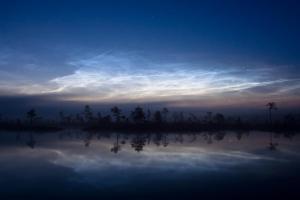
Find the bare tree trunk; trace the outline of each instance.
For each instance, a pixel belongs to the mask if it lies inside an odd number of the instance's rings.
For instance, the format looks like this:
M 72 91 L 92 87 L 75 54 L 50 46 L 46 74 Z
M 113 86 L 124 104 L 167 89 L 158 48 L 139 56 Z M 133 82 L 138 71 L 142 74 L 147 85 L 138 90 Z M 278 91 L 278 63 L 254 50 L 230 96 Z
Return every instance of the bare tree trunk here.
M 269 109 L 269 123 L 272 124 L 272 120 L 271 109 Z

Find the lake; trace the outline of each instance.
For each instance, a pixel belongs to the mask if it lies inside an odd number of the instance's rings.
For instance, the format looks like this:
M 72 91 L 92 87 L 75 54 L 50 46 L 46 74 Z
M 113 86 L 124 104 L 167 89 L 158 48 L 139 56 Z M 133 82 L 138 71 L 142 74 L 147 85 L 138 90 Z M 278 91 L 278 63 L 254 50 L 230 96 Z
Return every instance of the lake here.
M 205 132 L 196 134 L 158 133 L 122 133 L 108 132 L 94 133 L 77 130 L 65 130 L 57 133 L 0 132 L 0 199 L 126 199 L 266 199 L 300 199 L 300 138 L 298 134 L 286 133 L 279 134 L 264 132 Z

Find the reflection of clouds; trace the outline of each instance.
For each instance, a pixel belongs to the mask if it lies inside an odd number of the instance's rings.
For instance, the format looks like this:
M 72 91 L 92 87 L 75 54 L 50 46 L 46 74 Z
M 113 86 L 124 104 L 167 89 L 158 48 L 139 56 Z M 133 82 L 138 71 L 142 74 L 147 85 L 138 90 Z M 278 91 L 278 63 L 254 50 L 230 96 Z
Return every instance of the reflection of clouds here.
M 141 153 L 136 153 L 131 150 L 124 150 L 122 154 L 116 155 L 110 153 L 102 153 L 102 154 L 90 152 L 85 154 L 74 154 L 74 153 L 56 150 L 57 156 L 52 162 L 58 165 L 72 168 L 76 171 L 103 170 L 107 170 L 112 168 L 125 169 L 154 169 L 167 170 L 171 169 L 176 170 L 224 170 L 224 167 L 228 167 L 238 165 L 254 162 L 261 160 L 269 161 L 273 160 L 276 161 L 280 161 L 280 159 L 274 158 L 264 155 L 259 155 L 251 153 L 239 151 L 214 151 L 198 147 L 189 148 L 191 147 L 180 147 L 180 152 L 168 147 L 168 151 L 163 151 L 154 147 L 152 148 L 148 148 Z M 103 152 L 103 150 L 99 151 Z
M 185 143 L 176 143 L 176 134 L 168 134 L 169 145 L 167 147 L 157 146 L 152 142 L 146 144 L 143 151 L 137 153 L 128 142 L 122 146 L 122 150 L 116 154 L 109 150 L 116 141 L 116 134 L 105 135 L 99 140 L 93 137 L 91 144 L 88 148 L 84 147 L 84 140 L 88 133 L 79 131 L 75 132 L 62 131 L 60 134 L 51 133 L 39 134 L 33 134 L 38 144 L 35 149 L 28 148 L 25 144 L 28 138 L 24 137 L 18 144 L 15 140 L 15 135 L 10 133 L 4 133 L 0 134 L 1 147 L 0 160 L 1 167 L 0 173 L 5 174 L 12 169 L 11 174 L 16 170 L 20 170 L 20 177 L 24 176 L 21 173 L 27 168 L 25 176 L 33 176 L 37 179 L 43 180 L 46 176 L 42 173 L 48 173 L 47 179 L 54 180 L 55 185 L 63 179 L 62 183 L 71 182 L 72 184 L 85 183 L 91 184 L 98 187 L 120 184 L 127 184 L 136 178 L 137 181 L 155 178 L 161 180 L 165 177 L 179 180 L 181 175 L 186 175 L 190 176 L 214 173 L 220 175 L 227 173 L 239 173 L 250 172 L 254 174 L 274 174 L 283 169 L 288 165 L 294 164 L 299 165 L 299 137 L 296 137 L 291 141 L 285 138 L 275 138 L 280 145 L 279 151 L 268 151 L 267 146 L 269 137 L 269 133 L 261 132 L 253 132 L 245 139 L 237 140 L 234 133 L 228 132 L 225 139 L 209 145 L 203 138 L 199 137 L 192 142 L 188 142 L 191 135 L 183 135 Z M 126 137 L 130 142 L 135 135 L 122 135 L 121 133 L 120 138 Z
M 177 170 L 182 171 L 195 170 L 206 171 L 225 170 L 239 166 L 246 166 L 249 164 L 255 165 L 260 163 L 289 161 L 290 157 L 289 151 L 293 152 L 298 151 L 299 140 L 297 138 L 292 142 L 283 138 L 276 138 L 280 144 L 280 151 L 272 154 L 266 147 L 268 143 L 268 134 L 261 132 L 257 133 L 252 133 L 248 138 L 241 141 L 236 140 L 234 133 L 228 133 L 225 140 L 214 145 L 208 145 L 205 140 L 199 139 L 191 143 L 187 142 L 182 144 L 175 143 L 175 139 L 176 135 L 169 135 L 168 139 L 169 143 L 168 147 L 157 146 L 152 143 L 145 146 L 143 151 L 139 153 L 135 152 L 129 143 L 122 145 L 122 150 L 117 154 L 111 153 L 110 149 L 115 141 L 116 137 L 104 138 L 100 140 L 93 140 L 90 148 L 84 148 L 82 141 L 71 140 L 67 140 L 57 147 L 55 146 L 45 148 L 57 155 L 49 160 L 55 164 L 73 169 L 78 172 L 93 171 L 104 171 L 113 169 L 120 170 L 124 169 L 132 170 L 136 169 L 171 170 Z

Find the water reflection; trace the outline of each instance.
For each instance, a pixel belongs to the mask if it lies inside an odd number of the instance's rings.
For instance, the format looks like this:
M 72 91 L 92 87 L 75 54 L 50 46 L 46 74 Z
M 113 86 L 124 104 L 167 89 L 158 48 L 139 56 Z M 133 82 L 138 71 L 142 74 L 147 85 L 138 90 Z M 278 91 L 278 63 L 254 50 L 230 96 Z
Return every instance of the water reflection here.
M 269 148 L 271 150 L 276 150 L 278 145 L 280 145 L 276 142 L 273 142 L 274 134 L 273 132 L 270 132 L 270 141 L 269 145 L 270 143 Z
M 118 151 L 122 150 L 121 149 L 121 145 L 119 143 L 119 134 L 116 134 L 116 142 L 114 143 L 112 149 L 111 147 L 111 152 L 118 153 Z M 123 139 L 124 143 L 122 144 L 125 144 L 125 139 L 124 141 Z
M 68 130 L 57 133 L 40 134 L 31 132 L 23 133 L 19 132 L 15 133 L 15 140 L 19 142 L 25 141 L 26 145 L 31 148 L 34 149 L 38 142 L 34 137 L 47 138 L 51 137 L 50 140 L 67 141 L 73 140 L 82 141 L 84 147 L 90 147 L 93 142 L 99 142 L 102 138 L 107 140 L 103 142 L 108 142 L 107 139 L 111 140 L 112 145 L 110 149 L 114 154 L 120 152 L 125 144 L 130 143 L 133 150 L 137 152 L 143 151 L 145 146 L 153 144 L 157 146 L 167 147 L 170 144 L 180 144 L 197 143 L 200 141 L 210 145 L 226 140 L 226 142 L 234 140 L 234 134 L 237 141 L 249 140 L 250 132 L 248 131 L 244 131 L 228 132 L 224 131 L 206 132 L 185 134 L 179 133 L 146 133 L 148 134 L 140 133 L 129 133 L 99 132 L 86 132 L 78 130 Z M 260 142 L 265 141 L 266 147 L 271 150 L 275 150 L 278 148 L 280 140 L 284 139 L 292 141 L 296 134 L 288 132 L 283 133 L 263 132 L 252 132 L 253 138 L 259 138 Z M 13 135 L 13 133 L 1 133 L 2 135 Z M 264 138 L 269 134 L 269 139 Z M 225 139 L 227 135 L 228 140 Z
M 297 196 L 297 191 L 294 184 L 300 180 L 298 170 L 300 166 L 300 138 L 298 134 L 258 132 L 228 132 L 224 131 L 180 134 L 176 133 L 163 134 L 159 133 L 84 132 L 77 130 L 67 130 L 57 133 L 0 133 L 0 193 L 4 199 L 25 197 L 39 199 L 48 197 L 55 198 L 77 198 L 82 199 L 91 198 L 118 199 L 122 198 L 141 199 L 179 199 L 222 198 L 235 197 L 239 199 L 256 198 L 248 192 L 254 190 L 260 192 L 260 197 L 267 199 L 282 195 L 278 191 L 283 191 L 286 199 Z
M 27 142 L 26 141 L 27 146 L 28 146 L 33 149 L 34 149 L 34 148 L 36 144 L 36 139 L 35 141 L 33 133 L 29 133 L 29 138 Z

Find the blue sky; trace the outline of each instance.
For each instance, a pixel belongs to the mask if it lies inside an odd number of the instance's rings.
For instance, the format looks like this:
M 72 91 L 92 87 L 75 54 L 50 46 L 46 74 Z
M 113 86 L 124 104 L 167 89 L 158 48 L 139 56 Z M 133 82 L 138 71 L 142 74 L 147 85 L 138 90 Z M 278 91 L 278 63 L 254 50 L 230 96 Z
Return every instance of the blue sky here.
M 0 93 L 2 98 L 11 97 L 24 97 L 47 96 L 46 100 L 101 103 L 123 103 L 164 102 L 167 106 L 180 107 L 213 107 L 217 106 L 230 107 L 257 105 L 270 101 L 276 101 L 285 106 L 293 106 L 299 108 L 300 86 L 300 25 L 299 3 L 294 1 L 153 1 L 41 1 L 1 0 L 0 15 Z

